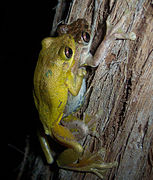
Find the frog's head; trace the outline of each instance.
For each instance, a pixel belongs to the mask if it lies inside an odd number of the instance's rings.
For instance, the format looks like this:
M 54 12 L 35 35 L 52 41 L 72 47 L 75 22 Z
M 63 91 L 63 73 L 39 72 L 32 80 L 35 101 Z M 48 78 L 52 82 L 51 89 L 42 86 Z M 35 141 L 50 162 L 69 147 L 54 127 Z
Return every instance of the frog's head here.
M 75 46 L 75 42 L 73 38 L 70 34 L 64 34 L 64 35 L 57 37 L 50 37 L 43 39 L 42 44 L 42 51 L 44 56 L 44 53 L 46 58 L 47 56 L 48 62 L 52 65 L 54 65 L 59 66 L 57 67 L 61 69 L 62 67 L 63 71 L 67 71 L 71 68 L 74 63 Z
M 89 51 L 90 47 L 91 35 L 91 31 L 90 27 L 88 23 L 85 19 L 77 19 L 77 20 L 73 22 L 70 24 L 59 24 L 58 28 L 57 29 L 58 35 L 60 36 L 64 34 L 71 34 L 73 37 L 76 43 L 76 47 L 77 51 L 75 55 L 75 63 L 72 69 L 72 71 L 77 71 L 78 67 L 85 66 L 86 66 L 86 61 L 87 57 L 92 56 Z
M 77 19 L 77 20 L 70 24 L 59 24 L 59 27 L 58 25 L 57 31 L 59 35 L 66 34 L 71 34 L 73 37 L 75 41 L 76 42 L 81 45 L 86 46 L 89 44 L 90 38 L 90 34 L 91 34 L 88 22 L 84 19 Z

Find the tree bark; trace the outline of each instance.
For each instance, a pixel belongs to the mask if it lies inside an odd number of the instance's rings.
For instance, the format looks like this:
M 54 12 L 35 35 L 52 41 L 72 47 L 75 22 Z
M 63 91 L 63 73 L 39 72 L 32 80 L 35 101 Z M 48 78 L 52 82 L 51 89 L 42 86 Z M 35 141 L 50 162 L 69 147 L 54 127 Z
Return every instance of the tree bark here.
M 93 137 L 88 136 L 84 141 L 83 144 L 89 144 L 92 150 L 96 151 L 102 147 L 105 147 L 107 151 L 105 161 L 108 162 L 118 161 L 118 166 L 107 171 L 105 179 L 126 180 L 146 180 L 153 179 L 153 4 L 148 0 L 135 0 L 131 1 L 113 0 L 75 0 L 70 4 L 69 14 L 67 17 L 67 22 L 69 23 L 80 18 L 84 18 L 88 21 L 92 28 L 93 35 L 93 41 L 91 47 L 91 52 L 94 54 L 97 48 L 102 41 L 107 30 L 106 27 L 106 21 L 109 17 L 109 21 L 114 25 L 119 21 L 125 12 L 129 13 L 129 16 L 123 24 L 122 28 L 125 32 L 129 32 L 133 31 L 136 35 L 136 40 L 132 41 L 128 40 L 114 40 L 110 53 L 102 63 L 96 68 L 90 68 L 89 76 L 87 81 L 88 87 L 86 98 L 86 100 L 80 112 L 95 115 L 100 111 L 100 115 L 97 121 L 97 131 L 100 137 L 100 142 Z M 56 171 L 56 173 L 43 161 L 41 155 L 34 154 L 35 169 L 37 167 L 37 174 L 30 175 L 29 179 L 37 180 L 41 179 L 45 180 L 50 179 L 60 179 L 65 180 L 76 179 L 95 179 L 99 179 L 95 175 L 87 173 L 81 173 L 63 170 Z M 57 8 L 55 16 L 54 27 L 52 33 L 53 34 L 57 24 L 68 14 L 68 8 L 63 9 L 62 14 L 59 15 L 59 8 Z M 60 1 L 65 4 L 61 7 L 67 7 L 66 1 Z

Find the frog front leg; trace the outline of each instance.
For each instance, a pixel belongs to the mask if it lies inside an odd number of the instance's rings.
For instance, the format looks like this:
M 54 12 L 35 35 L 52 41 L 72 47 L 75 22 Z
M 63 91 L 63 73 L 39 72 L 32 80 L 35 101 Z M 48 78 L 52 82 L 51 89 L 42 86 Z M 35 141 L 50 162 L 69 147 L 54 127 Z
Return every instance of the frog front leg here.
M 82 85 L 82 83 L 83 79 L 86 74 L 86 72 L 85 68 L 79 68 L 77 72 L 77 74 L 75 74 L 70 71 L 68 71 L 67 75 L 66 84 L 70 93 L 74 96 L 78 96 L 77 95 L 79 92 Z
M 119 22 L 114 26 L 109 22 L 109 19 L 107 19 L 106 23 L 106 27 L 107 29 L 106 34 L 104 39 L 99 46 L 96 51 L 93 57 L 90 52 L 87 57 L 83 61 L 84 65 L 90 66 L 92 67 L 96 67 L 106 59 L 112 48 L 113 44 L 115 40 L 135 40 L 136 38 L 136 34 L 133 32 L 128 33 L 124 32 L 123 32 L 122 28 L 123 24 L 128 17 L 129 16 L 129 12 L 125 12 L 125 13 L 121 18 Z

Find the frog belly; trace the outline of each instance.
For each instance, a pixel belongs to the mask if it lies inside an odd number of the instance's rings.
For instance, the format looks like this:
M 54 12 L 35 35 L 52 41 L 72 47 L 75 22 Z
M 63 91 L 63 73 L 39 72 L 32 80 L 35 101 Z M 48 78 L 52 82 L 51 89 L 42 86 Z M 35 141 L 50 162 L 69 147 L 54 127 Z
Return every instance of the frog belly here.
M 66 104 L 64 112 L 64 117 L 65 117 L 77 111 L 82 105 L 85 99 L 86 85 L 86 79 L 84 78 L 82 82 L 82 85 L 80 90 L 77 96 L 73 96 L 73 95 L 69 93 L 68 96 L 67 104 Z

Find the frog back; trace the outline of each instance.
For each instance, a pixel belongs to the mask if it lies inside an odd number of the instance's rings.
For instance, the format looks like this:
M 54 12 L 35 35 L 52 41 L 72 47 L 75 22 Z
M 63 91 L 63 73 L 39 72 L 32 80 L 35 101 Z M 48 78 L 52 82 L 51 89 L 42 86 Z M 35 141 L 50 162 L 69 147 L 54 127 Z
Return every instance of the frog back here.
M 37 110 L 38 110 L 40 118 L 41 121 L 44 126 L 46 132 L 56 123 L 60 121 L 59 117 L 61 117 L 63 113 L 67 100 L 68 92 L 68 88 L 66 85 L 67 72 L 70 70 L 73 63 L 73 59 L 74 55 L 68 59 L 65 56 L 66 51 L 68 53 L 69 47 L 72 48 L 71 52 L 75 51 L 75 43 L 73 39 L 69 36 L 65 35 L 59 38 L 48 38 L 42 41 L 42 49 L 39 55 L 38 61 L 36 67 L 34 75 L 34 98 Z
M 34 77 L 34 89 L 35 103 L 38 110 L 41 121 L 48 126 L 53 126 L 53 125 L 58 119 L 60 115 L 63 111 L 65 107 L 67 101 L 68 89 L 65 84 L 66 76 L 63 72 L 58 66 L 54 65 L 46 66 L 47 65 L 38 64 L 41 62 L 38 62 L 35 72 Z

